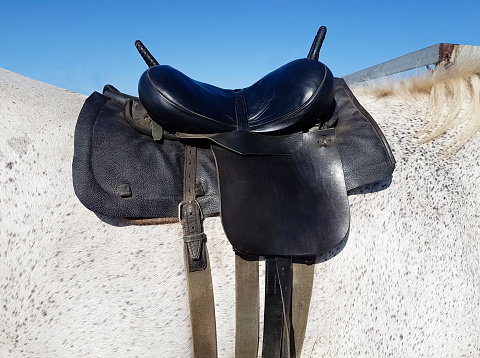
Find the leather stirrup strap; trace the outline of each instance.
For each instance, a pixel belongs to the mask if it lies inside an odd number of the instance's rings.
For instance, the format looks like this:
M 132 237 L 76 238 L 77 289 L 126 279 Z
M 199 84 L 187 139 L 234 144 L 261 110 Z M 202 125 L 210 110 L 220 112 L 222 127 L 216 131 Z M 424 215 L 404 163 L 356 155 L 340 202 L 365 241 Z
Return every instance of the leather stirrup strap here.
M 242 256 L 236 252 L 235 259 L 235 293 L 236 315 L 235 350 L 235 358 L 257 358 L 258 351 L 259 329 L 259 264 L 258 259 L 251 260 Z
M 295 354 L 296 358 L 300 358 L 304 340 L 306 329 L 310 304 L 312 293 L 314 277 L 314 269 L 315 265 L 313 264 L 293 263 L 293 282 L 292 305 L 292 320 L 295 342 Z
M 179 208 L 180 222 L 182 223 L 184 238 L 184 255 L 187 279 L 189 301 L 193 340 L 195 358 L 213 358 L 217 357 L 215 312 L 212 280 L 205 235 L 202 223 L 203 219 L 200 207 L 196 199 L 195 189 L 196 185 L 196 165 L 197 151 L 195 147 L 185 146 L 184 189 L 183 200 Z
M 188 272 L 205 270 L 207 265 L 205 252 L 206 246 L 206 236 L 203 232 L 203 219 L 201 210 L 196 198 L 196 174 L 197 148 L 190 146 L 185 146 L 184 172 L 183 195 L 183 200 L 179 207 L 179 219 L 183 228 L 183 237 L 188 253 Z
M 293 340 L 290 338 L 293 333 L 291 317 L 292 317 L 292 308 L 291 304 L 292 296 L 292 259 L 287 257 L 277 257 L 273 258 L 266 258 L 265 299 L 264 328 L 263 345 L 262 358 L 291 358 L 294 353 Z
M 194 353 L 194 358 L 217 358 L 217 352 L 215 314 L 215 310 L 213 296 L 213 288 L 210 267 L 210 263 L 207 256 L 207 268 L 201 271 L 187 272 L 187 280 L 191 323 L 193 339 Z M 187 265 L 187 257 L 188 253 L 186 247 L 184 251 L 185 264 Z
M 258 351 L 259 303 L 259 294 L 258 277 L 259 273 L 258 260 L 251 260 L 237 253 L 235 257 L 236 299 L 236 328 L 235 357 L 240 358 L 257 357 Z M 291 349 L 290 353 L 292 357 L 300 358 L 308 320 L 309 309 L 312 293 L 314 277 L 314 264 L 297 263 L 293 263 L 292 308 L 292 319 L 293 333 L 295 345 Z M 279 339 L 282 337 L 276 337 L 273 339 Z

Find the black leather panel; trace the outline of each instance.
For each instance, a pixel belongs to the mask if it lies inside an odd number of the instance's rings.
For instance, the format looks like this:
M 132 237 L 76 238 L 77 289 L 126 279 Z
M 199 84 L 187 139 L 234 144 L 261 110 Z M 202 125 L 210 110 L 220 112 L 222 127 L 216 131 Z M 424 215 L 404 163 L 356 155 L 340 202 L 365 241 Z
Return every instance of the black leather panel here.
M 178 214 L 178 206 L 183 198 L 184 145 L 179 141 L 166 140 L 159 142 L 146 135 L 140 133 L 130 126 L 124 116 L 124 106 L 126 99 L 134 97 L 124 95 L 119 92 L 107 93 L 116 100 L 95 92 L 86 100 L 78 119 L 75 132 L 73 167 L 73 182 L 76 195 L 87 208 L 103 215 L 115 217 L 158 218 L 176 218 Z M 197 198 L 204 215 L 218 214 L 218 189 L 215 164 L 209 146 L 198 149 L 197 176 L 197 184 L 202 187 L 204 194 Z M 122 197 L 121 187 L 127 184 L 133 194 L 129 197 Z
M 339 150 L 342 160 L 347 191 L 367 184 L 374 183 L 380 180 L 391 176 L 395 167 L 395 160 L 390 148 L 383 134 L 377 124 L 368 112 L 362 107 L 348 87 L 343 79 L 336 78 L 336 90 L 335 99 L 337 107 L 334 116 L 338 120 L 335 128 Z
M 283 156 L 242 156 L 219 147 L 213 147 L 217 165 L 220 189 L 220 201 L 222 223 L 227 237 L 236 250 L 243 254 L 258 256 L 301 256 L 318 255 L 336 246 L 349 234 L 349 207 L 342 165 L 336 142 L 334 128 L 324 130 L 313 130 L 304 135 L 302 150 L 295 155 Z

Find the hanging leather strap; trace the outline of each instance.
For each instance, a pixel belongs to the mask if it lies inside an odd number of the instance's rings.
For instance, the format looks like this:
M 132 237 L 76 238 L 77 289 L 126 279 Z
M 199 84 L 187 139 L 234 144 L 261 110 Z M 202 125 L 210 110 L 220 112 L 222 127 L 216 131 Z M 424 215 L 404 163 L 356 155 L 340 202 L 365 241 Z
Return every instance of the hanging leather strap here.
M 314 269 L 315 265 L 313 263 L 293 263 L 293 281 L 292 304 L 292 322 L 294 334 L 295 346 L 295 357 L 300 358 L 306 331 L 309 309 L 312 293 L 314 277 Z
M 235 358 L 257 358 L 258 351 L 259 329 L 259 265 L 258 258 L 253 259 L 242 256 L 236 252 L 235 259 L 235 291 L 236 313 L 235 350 Z
M 196 168 L 197 148 L 186 145 L 185 150 L 184 177 L 184 188 L 183 201 L 179 207 L 179 219 L 182 224 L 184 237 L 184 255 L 187 279 L 189 301 L 193 340 L 195 358 L 217 358 L 216 328 L 213 289 L 210 266 L 206 244 L 206 237 L 203 231 L 203 218 L 200 207 L 196 199 Z
M 189 272 L 204 270 L 207 266 L 206 257 L 206 236 L 203 232 L 203 227 L 202 223 L 203 219 L 201 210 L 196 198 L 196 171 L 197 151 L 196 147 L 186 146 L 185 149 L 184 175 L 183 194 L 183 200 L 179 207 L 179 219 L 183 228 L 184 241 L 187 249 L 188 269 Z
M 292 358 L 291 354 L 294 350 L 292 336 L 293 332 L 292 323 L 292 284 L 293 278 L 292 271 L 292 259 L 288 257 L 275 257 L 273 258 L 266 258 L 266 273 L 264 325 L 263 347 L 262 358 Z
M 307 325 L 309 309 L 312 294 L 314 275 L 314 261 L 293 263 L 291 267 L 288 258 L 283 264 L 278 265 L 275 259 L 271 260 L 267 259 L 265 317 L 263 358 L 268 357 L 290 357 L 300 358 Z M 256 358 L 258 353 L 259 302 L 258 267 L 258 260 L 242 256 L 237 253 L 235 270 L 236 274 L 236 323 L 235 358 Z M 284 299 L 279 284 L 278 271 L 283 265 L 283 269 L 292 267 L 291 305 L 291 317 L 290 334 L 281 327 L 288 326 L 289 315 L 285 313 Z M 288 286 L 288 273 L 282 275 Z
M 194 358 L 213 358 L 217 357 L 217 352 L 215 314 L 215 310 L 213 296 L 213 290 L 210 267 L 210 263 L 207 256 L 207 265 L 206 269 L 201 271 L 187 272 L 187 280 L 191 322 L 193 339 L 194 353 Z M 185 247 L 184 253 L 185 263 L 188 266 L 187 257 L 188 253 Z M 204 253 L 207 254 L 207 249 Z

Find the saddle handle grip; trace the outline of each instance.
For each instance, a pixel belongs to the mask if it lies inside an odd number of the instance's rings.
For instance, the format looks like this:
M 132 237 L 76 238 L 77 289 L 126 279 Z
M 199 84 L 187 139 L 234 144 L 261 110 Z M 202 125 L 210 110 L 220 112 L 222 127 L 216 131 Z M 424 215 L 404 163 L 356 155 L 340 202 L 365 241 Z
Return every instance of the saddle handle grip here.
M 313 59 L 317 61 L 319 60 L 319 53 L 326 35 L 327 30 L 325 26 L 321 26 L 318 31 L 316 36 L 315 37 L 307 57 L 309 59 Z
M 159 65 L 159 64 L 152 54 L 149 51 L 143 44 L 140 40 L 136 40 L 135 42 L 135 46 L 142 57 L 149 68 L 154 66 Z

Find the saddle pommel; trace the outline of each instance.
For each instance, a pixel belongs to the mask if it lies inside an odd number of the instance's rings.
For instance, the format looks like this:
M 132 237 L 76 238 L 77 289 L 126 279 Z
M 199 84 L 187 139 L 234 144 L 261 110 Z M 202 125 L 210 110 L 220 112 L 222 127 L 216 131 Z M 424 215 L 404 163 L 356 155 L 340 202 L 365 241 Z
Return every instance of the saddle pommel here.
M 150 68 L 159 64 L 154 57 L 149 51 L 143 44 L 140 40 L 136 40 L 135 42 L 135 46 L 149 68 Z

